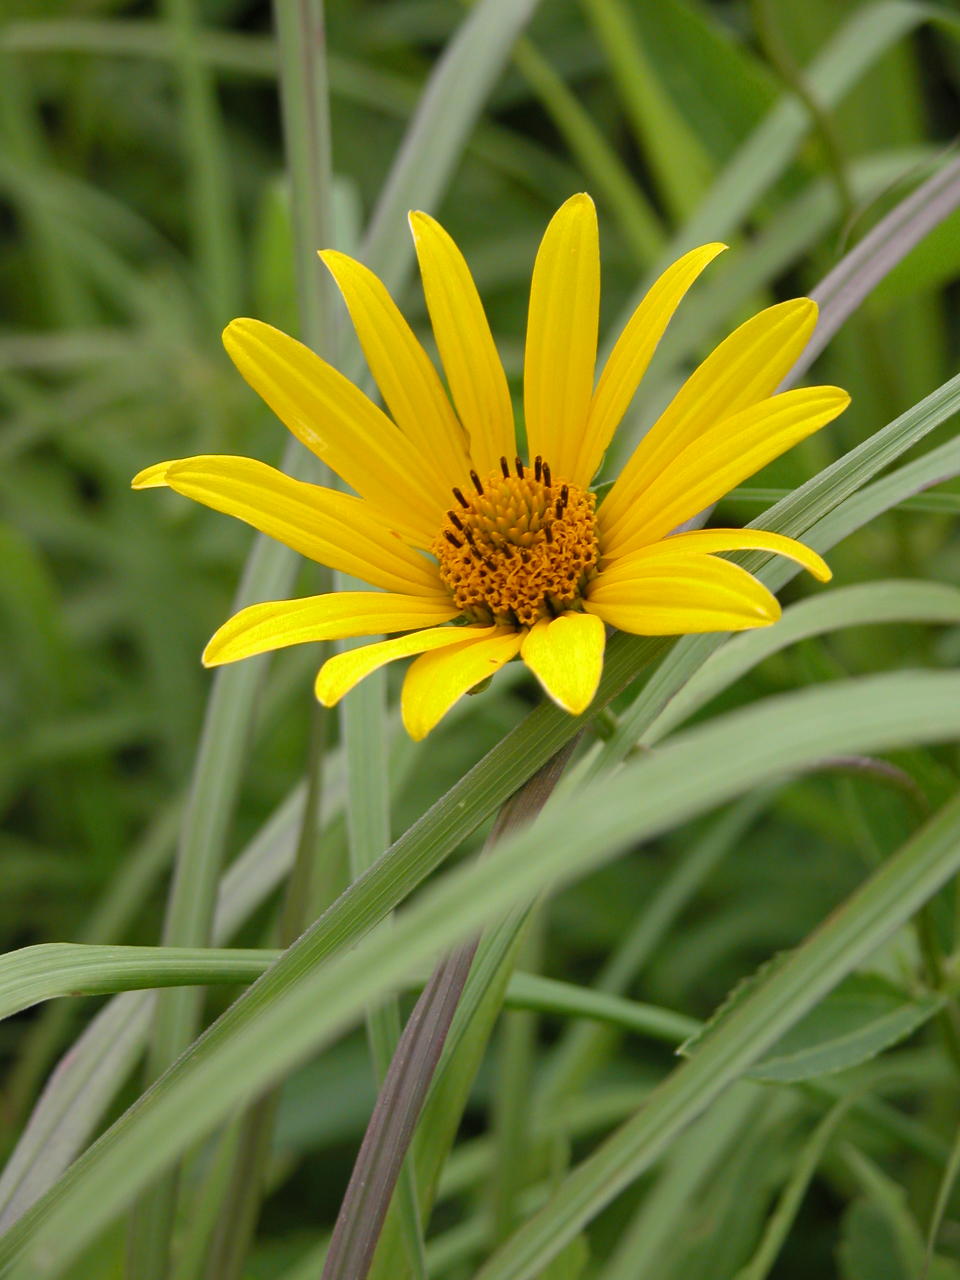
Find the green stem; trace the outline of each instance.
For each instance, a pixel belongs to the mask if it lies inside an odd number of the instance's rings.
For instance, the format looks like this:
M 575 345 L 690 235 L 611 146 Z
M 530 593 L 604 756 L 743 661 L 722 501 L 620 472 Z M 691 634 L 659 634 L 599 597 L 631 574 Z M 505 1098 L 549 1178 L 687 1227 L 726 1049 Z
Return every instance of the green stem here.
M 783 38 L 773 13 L 773 7 L 769 0 L 752 0 L 751 10 L 756 31 L 765 55 L 786 86 L 795 93 L 807 111 L 822 145 L 828 168 L 836 187 L 841 213 L 841 222 L 848 223 L 855 215 L 855 203 L 834 121 L 810 87 L 801 68 L 797 65 Z
M 948 976 L 931 903 L 927 903 L 913 921 L 924 963 L 928 983 L 934 990 L 943 991 L 949 988 Z M 958 1024 L 956 1001 L 950 999 L 939 1015 L 937 1020 L 946 1050 L 955 1067 L 960 1071 L 960 1028 Z
M 54 211 L 34 194 L 36 187 L 24 182 L 3 194 L 12 197 L 24 224 L 26 251 L 30 254 L 38 287 L 36 294 L 52 322 L 65 328 L 78 327 L 91 323 L 93 312 L 84 285 L 72 261 Z M 16 55 L 11 53 L 0 57 L 0 128 L 5 159 L 26 176 L 40 175 L 48 166 L 41 125 L 31 89 L 32 82 Z
M 190 168 L 190 193 L 194 236 L 199 264 L 213 318 L 216 323 L 225 324 L 239 310 L 240 294 L 237 265 L 242 259 L 231 197 L 227 166 L 227 148 L 222 135 L 216 99 L 216 87 L 199 42 L 194 0 L 164 0 L 163 11 L 173 39 L 181 90 L 183 135 Z
M 278 1091 L 272 1090 L 259 1098 L 241 1119 L 229 1182 L 218 1218 L 206 1271 L 209 1280 L 240 1280 L 255 1232 L 265 1183 L 278 1101 Z M 307 791 L 294 864 L 288 879 L 279 929 L 281 947 L 287 948 L 309 923 L 308 908 L 320 834 L 325 744 L 329 719 L 325 709 L 317 704 L 313 710 L 307 768 Z
M 217 673 L 208 705 L 168 905 L 163 941 L 168 945 L 201 946 L 209 940 L 216 886 L 245 761 L 256 699 L 267 664 L 255 658 Z M 240 261 L 223 167 L 226 152 L 220 138 L 212 81 L 197 46 L 191 0 L 165 0 L 167 19 L 179 57 L 185 128 L 192 167 L 195 235 L 214 314 L 223 321 L 235 312 L 239 291 L 232 280 L 235 264 Z M 165 1177 L 144 1197 L 134 1215 L 130 1246 L 130 1271 L 141 1280 L 160 1280 L 165 1273 L 176 1203 L 176 1172 Z M 193 1039 L 200 1019 L 200 991 L 180 990 L 165 993 L 158 999 L 146 1074 L 149 1082 L 163 1073 Z M 289 549 L 260 537 L 246 566 L 237 598 L 244 604 L 287 593 L 295 572 L 295 559 Z M 283 458 L 284 469 L 294 470 L 303 464 L 292 441 Z
M 81 942 L 104 944 L 121 941 L 130 923 L 151 892 L 155 891 L 157 881 L 172 859 L 178 827 L 182 819 L 180 804 L 172 804 L 161 810 L 111 882 L 104 896 L 90 918 L 81 935 Z M 14 1129 L 19 1129 L 26 1109 L 62 1043 L 73 1013 L 69 1002 L 58 1002 L 45 1009 L 42 1016 L 32 1023 L 23 1051 L 11 1071 L 5 1101 Z
M 530 1104 L 535 1065 L 538 1021 L 534 1012 L 513 1011 L 504 1015 L 501 1021 L 496 1085 L 492 1103 L 492 1128 L 495 1143 L 496 1167 L 491 1183 L 491 1245 L 495 1246 L 507 1237 L 516 1224 L 519 1199 L 531 1177 L 530 1156 L 531 1144 L 530 1121 Z M 535 910 L 531 915 L 528 934 L 521 946 L 520 965 L 535 972 L 538 968 L 543 946 L 542 913 Z
M 610 209 L 635 260 L 644 268 L 658 259 L 664 250 L 665 234 L 659 216 L 616 152 L 576 95 L 527 37 L 520 37 L 514 46 L 513 61 L 549 114 L 590 181 L 591 187 Z
M 386 746 L 386 686 L 383 671 L 367 679 L 341 703 L 341 728 L 346 747 L 348 790 L 348 854 L 351 879 L 357 880 L 390 845 L 390 782 Z M 403 1162 L 397 1186 L 397 1200 L 405 1253 L 415 1280 L 426 1280 L 427 1270 L 422 1223 L 418 1203 L 416 1172 L 412 1155 Z M 368 1044 L 378 1085 L 382 1087 L 401 1036 L 401 1019 L 397 1001 L 392 998 L 368 1012 L 365 1019 Z M 390 928 L 389 919 L 380 927 Z
M 377 1099 L 337 1218 L 321 1280 L 363 1280 L 368 1275 L 383 1227 L 390 1201 L 440 1060 L 444 1045 L 477 949 L 477 940 L 468 941 L 440 962 L 431 977 L 406 1024 Z M 576 744 L 575 737 L 550 758 L 502 807 L 484 848 L 489 849 L 531 821 L 549 799 Z
M 668 875 L 608 959 L 592 984 L 597 994 L 621 996 L 633 985 L 651 955 L 666 937 L 672 925 L 722 859 L 735 848 L 770 798 L 764 791 L 739 801 L 713 823 L 703 838 L 696 842 Z M 541 1073 L 535 1105 L 536 1117 L 542 1122 L 562 1101 L 582 1087 L 617 1034 L 604 1024 L 579 1021 L 570 1023 Z
M 280 83 L 288 170 L 291 178 L 298 304 L 303 338 L 314 350 L 330 352 L 333 346 L 330 300 L 316 256 L 317 248 L 332 241 L 332 169 L 323 0 L 279 0 L 275 7 L 280 59 Z M 241 1121 L 237 1150 L 230 1183 L 221 1211 L 207 1266 L 208 1280 L 241 1280 L 258 1220 L 279 1095 L 273 1089 L 254 1102 Z M 316 704 L 312 713 L 306 800 L 294 864 L 288 882 L 279 929 L 281 946 L 288 947 L 308 924 L 320 829 L 324 752 L 329 720 L 325 709 Z M 329 483 L 329 472 L 324 467 L 320 480 Z M 329 575 L 325 570 L 323 589 L 330 589 Z

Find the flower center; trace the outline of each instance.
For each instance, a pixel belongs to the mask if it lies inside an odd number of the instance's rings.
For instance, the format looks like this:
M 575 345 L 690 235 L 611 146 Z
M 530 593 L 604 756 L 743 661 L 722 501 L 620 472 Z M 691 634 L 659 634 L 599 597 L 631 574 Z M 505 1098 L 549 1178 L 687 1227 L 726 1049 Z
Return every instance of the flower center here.
M 483 481 L 471 471 L 473 490 L 467 497 L 458 487 L 453 490 L 456 506 L 449 513 L 432 549 L 438 558 L 441 576 L 458 604 L 471 618 L 531 626 L 540 618 L 555 616 L 576 604 L 599 556 L 594 514 L 595 496 L 574 485 L 552 479 L 549 466 L 538 456 L 533 467 L 527 469 L 517 457 L 513 474 L 505 457 L 498 470 Z

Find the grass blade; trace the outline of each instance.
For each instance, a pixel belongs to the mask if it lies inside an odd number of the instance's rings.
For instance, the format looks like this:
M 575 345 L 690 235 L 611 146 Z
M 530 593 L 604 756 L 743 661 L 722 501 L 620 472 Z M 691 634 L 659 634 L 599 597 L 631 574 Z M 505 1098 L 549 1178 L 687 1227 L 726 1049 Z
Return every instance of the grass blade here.
M 586 0 L 584 7 L 602 45 L 635 138 L 646 154 L 657 183 L 659 195 L 675 220 L 690 216 L 712 177 L 712 166 L 707 154 L 696 135 L 673 105 L 638 31 L 632 24 L 629 9 L 619 0 Z
M 69 996 L 82 997 L 176 985 L 248 984 L 256 980 L 283 954 L 282 950 L 214 948 L 187 949 L 66 943 L 36 945 L 6 954 L 0 961 L 0 1018 L 48 1000 Z M 504 1001 L 511 1008 L 593 1020 L 677 1043 L 690 1037 L 700 1025 L 694 1020 L 665 1010 L 588 988 L 519 971 L 510 978 Z
M 846 503 L 859 504 L 857 490 L 941 423 L 960 410 L 960 374 L 818 474 L 750 524 L 792 536 L 805 538 L 822 516 Z M 617 729 L 592 763 L 594 773 L 601 772 L 624 758 L 661 711 L 704 661 L 727 641 L 726 635 L 687 636 L 679 641 L 631 706 L 621 714 Z M 916 471 L 905 471 L 883 481 L 889 506 L 875 508 L 884 511 L 924 487 Z M 768 564 L 757 572 L 771 590 L 778 590 L 799 571 L 785 565 Z M 932 470 L 930 484 L 949 476 L 949 467 L 941 466 L 939 455 L 931 468 L 921 468 L 922 475 Z M 831 540 L 822 539 L 817 549 L 823 552 L 860 524 L 856 522 Z M 762 562 L 760 557 L 744 558 L 742 562 L 754 569 Z
M 783 96 L 723 169 L 693 215 L 670 241 L 661 261 L 630 298 L 619 323 L 610 332 L 615 337 L 658 272 L 683 251 L 709 241 L 733 235 L 791 161 L 813 125 L 808 114 L 792 94 Z M 901 0 L 886 0 L 856 11 L 824 47 L 805 73 L 806 83 L 824 109 L 833 108 L 887 49 L 920 23 L 929 20 L 935 10 Z
M 548 705 L 537 710 L 412 829 L 370 873 L 355 884 L 318 925 L 313 940 L 316 958 L 328 953 L 387 913 L 516 786 L 517 781 L 542 763 L 576 731 L 576 723 Z M 849 498 L 859 486 L 960 406 L 960 379 L 956 379 L 863 444 L 777 507 L 789 517 L 785 531 L 802 536 L 814 521 L 831 509 L 835 499 Z M 631 711 L 640 725 L 636 737 L 668 699 L 670 686 L 678 687 L 711 649 L 709 644 L 695 661 L 687 641 L 679 643 Z M 602 705 L 664 646 L 618 635 L 612 643 L 597 705 Z M 903 479 L 897 472 L 883 483 L 882 497 L 892 505 L 903 499 Z M 907 474 L 906 493 L 916 484 L 916 463 Z M 622 748 L 624 756 L 636 738 L 628 736 Z M 603 751 L 616 746 L 619 732 Z M 780 570 L 782 582 L 789 577 L 789 570 Z M 884 509 L 874 498 L 874 508 Z M 821 551 L 829 544 L 821 540 Z
M 696 841 L 639 914 L 636 922 L 607 961 L 595 981 L 598 998 L 618 999 L 642 970 L 643 966 L 665 937 L 677 917 L 721 861 L 742 840 L 769 798 L 761 794 L 746 798 L 719 817 L 700 840 Z M 602 1025 L 575 1025 L 571 1026 L 555 1050 L 542 1073 L 536 1103 L 538 1115 L 545 1116 L 566 1096 L 582 1084 L 610 1039 L 610 1029 Z
M 765 1280 L 791 1228 L 810 1182 L 839 1124 L 855 1099 L 849 1097 L 840 1100 L 826 1115 L 809 1138 L 768 1222 L 761 1241 L 753 1257 L 737 1276 L 735 1280 Z
M 466 943 L 441 962 L 433 974 L 407 1022 L 383 1082 L 340 1209 L 324 1267 L 323 1280 L 362 1280 L 369 1272 L 397 1180 L 430 1088 L 477 949 L 477 940 Z M 534 818 L 552 794 L 573 749 L 572 742 L 547 763 L 502 809 L 488 842 L 488 849 Z
M 540 0 L 480 0 L 471 10 L 437 62 L 384 187 L 363 243 L 361 257 L 380 274 L 389 289 L 396 288 L 403 280 L 414 254 L 405 221 L 409 209 L 435 210 L 481 108 L 507 60 L 514 41 L 532 17 Z
M 554 1197 L 478 1272 L 478 1280 L 524 1280 L 535 1275 L 616 1194 L 641 1174 L 683 1129 L 742 1074 L 757 1057 L 898 927 L 907 921 L 960 866 L 960 800 L 952 801 L 835 913 L 743 1005 L 712 1043 L 675 1071 L 654 1091 L 644 1109 L 568 1176 Z
M 282 952 L 258 949 L 172 948 L 58 943 L 37 945 L 10 952 L 0 958 L 0 1019 L 57 996 L 86 996 L 170 986 L 253 982 Z
M 657 742 L 764 659 L 801 640 L 847 627 L 892 622 L 960 623 L 960 590 L 946 584 L 905 580 L 882 581 L 839 588 L 823 596 L 812 597 L 787 608 L 777 627 L 732 639 L 700 666 L 642 735 L 641 741 L 645 746 Z
M 664 234 L 657 213 L 601 130 L 594 122 L 575 94 L 530 40 L 521 37 L 514 51 L 514 62 L 549 112 L 589 181 L 589 187 L 610 210 L 635 260 L 645 267 L 662 253 Z
M 471 963 L 476 944 L 470 942 L 456 951 L 436 969 L 407 1021 L 379 1093 L 377 1103 L 364 1136 L 337 1219 L 323 1271 L 323 1280 L 362 1280 L 368 1273 L 391 1199 Z
M 910 673 L 842 682 L 774 699 L 697 729 L 548 809 L 533 827 L 510 837 L 479 862 L 448 873 L 401 914 L 389 934 L 375 929 L 351 949 L 318 966 L 314 955 L 319 932 L 312 930 L 248 991 L 171 1071 L 66 1174 L 61 1183 L 0 1240 L 0 1267 L 21 1280 L 41 1262 L 53 1278 L 147 1181 L 198 1138 L 198 1116 L 207 1129 L 359 1017 L 364 1007 L 393 988 L 433 954 L 545 889 L 568 881 L 635 843 L 785 773 L 808 767 L 827 755 L 871 752 L 960 737 L 960 676 L 936 673 Z M 682 1084 L 668 1089 L 668 1105 L 645 1111 L 638 1145 L 634 1121 L 623 1139 L 563 1195 L 560 1226 L 552 1220 L 548 1245 L 540 1235 L 542 1219 L 534 1219 L 510 1247 L 510 1268 L 553 1255 L 628 1174 L 631 1178 L 679 1130 L 881 940 L 906 920 L 960 865 L 960 800 L 946 809 L 913 843 L 884 866 L 848 906 L 734 1016 L 704 1051 L 680 1069 Z M 573 820 L 586 802 L 595 818 L 589 829 Z
M 811 294 L 823 307 L 816 331 L 790 376 L 794 382 L 809 367 L 843 323 L 885 276 L 926 236 L 960 206 L 960 158 L 955 158 L 893 209 L 828 275 Z
M 240 307 L 241 293 L 237 267 L 243 261 L 230 189 L 227 160 L 228 152 L 219 117 L 213 80 L 199 50 L 196 36 L 195 9 L 190 0 L 164 0 L 163 12 L 172 37 L 182 100 L 182 124 L 185 149 L 190 168 L 190 192 L 196 249 L 213 323 L 223 325 L 235 315 Z
M 325 58 L 326 38 L 323 0 L 302 0 L 300 4 L 276 6 L 285 148 L 291 185 L 296 264 L 296 287 L 301 333 L 305 342 L 321 355 L 334 356 L 333 284 L 316 259 L 316 247 L 335 243 L 329 97 Z M 232 1166 L 211 1240 L 207 1269 L 220 1280 L 240 1280 L 255 1232 L 274 1129 L 277 1095 L 273 1090 L 257 1100 L 239 1120 Z M 315 705 L 311 710 L 305 801 L 294 861 L 286 887 L 278 937 L 283 947 L 289 945 L 310 921 L 311 888 L 317 868 L 328 717 L 324 708 Z M 315 467 L 317 482 L 330 485 L 332 476 L 327 467 Z M 352 800 L 354 785 L 348 754 L 348 797 Z M 328 589 L 330 573 L 320 572 L 320 586 Z

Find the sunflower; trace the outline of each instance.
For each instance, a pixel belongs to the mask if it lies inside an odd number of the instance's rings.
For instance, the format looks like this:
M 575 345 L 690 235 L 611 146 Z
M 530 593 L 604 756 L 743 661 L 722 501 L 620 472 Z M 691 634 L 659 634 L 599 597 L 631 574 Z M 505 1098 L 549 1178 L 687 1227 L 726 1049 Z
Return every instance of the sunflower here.
M 447 386 L 380 280 L 360 262 L 333 250 L 320 255 L 340 289 L 389 416 L 338 371 L 300 343 L 261 321 L 237 318 L 224 330 L 225 347 L 244 378 L 301 442 L 341 477 L 353 494 L 298 481 L 259 461 L 235 456 L 202 456 L 155 464 L 134 477 L 134 488 L 164 486 L 246 522 L 310 558 L 375 587 L 252 605 L 228 620 L 211 638 L 202 659 L 210 667 L 301 642 L 393 634 L 392 638 L 342 652 L 322 664 L 315 696 L 330 707 L 370 672 L 396 659 L 417 655 L 405 675 L 401 701 L 404 725 L 415 740 L 425 736 L 457 700 L 518 654 L 552 699 L 574 716 L 586 711 L 598 687 L 608 626 L 643 636 L 740 630 L 772 624 L 781 614 L 777 600 L 750 573 L 716 553 L 748 549 L 789 556 L 825 582 L 831 574 L 821 557 L 800 542 L 768 531 L 723 529 L 672 532 L 755 471 L 843 412 L 848 394 L 829 385 L 774 393 L 808 341 L 816 322 L 817 305 L 805 297 L 771 306 L 743 324 L 702 362 L 644 437 L 601 503 L 589 487 L 678 302 L 723 245 L 715 242 L 688 252 L 661 274 L 632 315 L 595 383 L 600 282 L 597 218 L 591 197 L 579 193 L 565 202 L 550 221 L 536 256 L 530 292 L 523 386 L 526 448 L 518 440 L 508 385 L 475 284 L 457 245 L 432 217 L 417 211 L 409 216 L 428 310 Z

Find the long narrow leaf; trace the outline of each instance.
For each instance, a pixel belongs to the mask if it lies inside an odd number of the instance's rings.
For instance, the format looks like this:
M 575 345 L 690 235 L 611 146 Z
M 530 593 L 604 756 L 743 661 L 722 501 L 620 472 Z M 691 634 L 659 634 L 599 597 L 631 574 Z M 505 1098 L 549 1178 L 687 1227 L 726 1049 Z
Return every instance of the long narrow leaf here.
M 645 1171 L 684 1127 L 731 1085 L 777 1038 L 925 903 L 960 866 L 960 797 L 948 805 L 758 988 L 699 1054 L 675 1070 L 651 1096 L 644 1108 L 567 1177 L 542 1211 L 529 1220 L 479 1273 L 483 1280 L 527 1280 L 624 1187 Z
M 406 213 L 412 208 L 435 209 L 461 153 L 461 149 L 508 57 L 512 45 L 535 11 L 540 0 L 480 0 L 472 9 L 438 61 L 384 187 L 363 244 L 362 257 L 393 288 L 403 281 L 414 253 L 406 225 Z
M 384 859 L 344 895 L 309 935 L 313 963 L 383 917 L 499 803 L 574 733 L 578 725 L 550 705 L 539 708 L 400 840 Z M 893 422 L 776 507 L 783 515 L 780 531 L 801 535 L 840 500 L 849 497 L 858 487 L 960 407 L 960 377 Z M 680 642 L 638 699 L 601 755 L 620 760 L 686 677 L 723 641 L 708 635 Z M 614 638 L 597 703 L 601 705 L 663 645 L 620 636 Z M 910 464 L 905 485 L 899 472 L 882 482 L 886 502 L 893 506 L 916 488 L 916 464 Z M 780 582 L 788 580 L 791 570 L 778 568 Z M 779 528 L 767 515 L 766 527 Z
M 824 595 L 810 598 L 788 608 L 776 627 L 744 634 L 718 649 L 687 681 L 640 738 L 646 746 L 655 743 L 766 658 L 803 639 L 848 627 L 897 622 L 960 624 L 960 590 L 947 584 L 901 580 L 887 580 L 839 588 Z
M 623 848 L 782 774 L 808 767 L 827 755 L 872 752 L 960 737 L 960 677 L 948 674 L 910 673 L 848 682 L 777 698 L 680 736 L 671 744 L 558 804 L 531 829 L 503 842 L 486 859 L 448 873 L 398 918 L 389 936 L 378 930 L 319 968 L 311 956 L 315 935 L 308 934 L 199 1040 L 191 1052 L 137 1103 L 0 1242 L 0 1265 L 21 1280 L 42 1266 L 55 1277 L 152 1177 L 198 1138 L 197 1116 L 207 1129 L 355 1021 L 370 1002 L 386 994 L 432 955 L 518 904 L 588 871 Z M 577 1182 L 545 1247 L 535 1218 L 536 1251 L 529 1252 L 530 1233 L 511 1252 L 523 1276 L 531 1259 L 549 1258 L 637 1167 L 644 1168 L 666 1140 L 724 1088 L 870 950 L 912 914 L 960 865 L 960 801 L 905 852 L 888 863 L 857 899 L 809 944 L 814 955 L 778 972 L 775 1001 L 764 990 L 727 1024 L 738 1032 L 735 1047 L 729 1029 L 683 1069 L 683 1087 L 672 1086 L 670 1107 L 657 1107 L 638 1147 L 631 1129 L 623 1168 L 618 1143 L 610 1174 Z M 574 819 L 586 803 L 594 819 L 588 828 Z
M 805 536 L 822 515 L 811 516 L 814 511 L 831 511 L 848 501 L 858 505 L 856 491 L 914 444 L 960 409 L 960 374 L 825 469 L 750 524 L 792 536 Z M 705 660 L 726 642 L 726 635 L 709 634 L 682 638 L 632 704 L 621 716 L 616 731 L 593 762 L 594 772 L 601 772 L 625 757 L 650 724 Z M 796 576 L 798 568 L 768 562 L 758 574 L 774 591 Z M 891 503 L 883 511 L 923 488 L 909 471 L 904 479 L 887 479 L 894 488 L 886 491 Z M 947 477 L 950 469 L 935 462 L 936 469 L 928 484 Z M 755 555 L 741 561 L 754 569 L 763 561 Z M 832 541 L 821 541 L 819 549 L 824 552 L 845 534 L 841 533 Z
M 173 948 L 72 944 L 63 943 L 34 945 L 0 957 L 0 1019 L 57 996 L 95 995 L 160 987 L 253 982 L 280 955 L 279 951 L 201 948 Z

